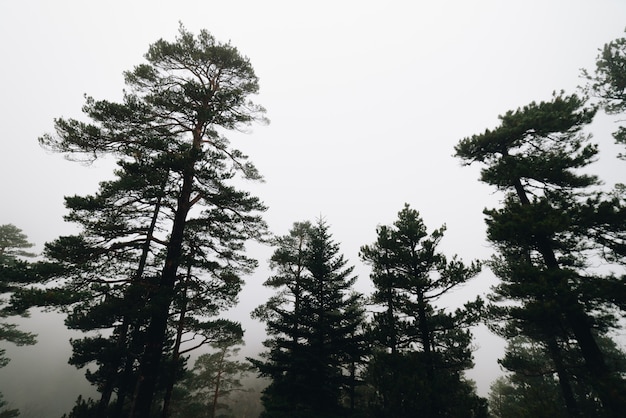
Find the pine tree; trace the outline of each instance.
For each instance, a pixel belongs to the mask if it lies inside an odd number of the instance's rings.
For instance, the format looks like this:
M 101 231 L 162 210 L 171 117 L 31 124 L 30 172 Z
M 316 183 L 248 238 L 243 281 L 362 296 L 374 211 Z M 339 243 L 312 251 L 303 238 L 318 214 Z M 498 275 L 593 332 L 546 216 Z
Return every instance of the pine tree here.
M 506 418 L 516 416 L 539 416 L 562 417 L 570 416 L 565 404 L 559 382 L 555 377 L 556 367 L 545 345 L 524 337 L 517 337 L 509 341 L 505 357 L 498 362 L 510 373 L 497 379 L 491 386 L 489 401 L 491 412 L 498 418 Z M 589 380 L 577 375 L 572 382 L 572 391 L 580 408 L 581 416 L 588 417 L 603 416 L 602 406 L 597 397 L 588 396 L 594 389 L 587 387 Z M 610 338 L 599 337 L 598 341 L 615 370 L 623 371 L 626 366 L 626 357 Z M 580 362 L 581 358 L 574 343 L 569 345 L 564 353 L 564 361 L 579 374 L 585 372 Z
M 500 253 L 492 263 L 493 270 L 502 281 L 495 289 L 494 301 L 516 301 L 514 305 L 492 307 L 493 319 L 506 321 L 504 327 L 493 327 L 506 337 L 525 336 L 545 344 L 555 365 L 570 415 L 578 416 L 581 410 L 576 404 L 571 385 L 572 374 L 564 362 L 564 347 L 572 338 L 576 341 L 592 386 L 601 400 L 608 416 L 619 416 L 626 405 L 623 395 L 624 382 L 606 363 L 605 357 L 597 343 L 595 334 L 615 325 L 613 305 L 610 294 L 590 290 L 597 287 L 603 289 L 610 280 L 587 272 L 590 252 L 598 248 L 598 241 L 588 226 L 601 223 L 594 206 L 594 198 L 583 200 L 585 192 L 597 184 L 597 177 L 579 172 L 596 157 L 597 148 L 582 131 L 595 115 L 595 109 L 586 106 L 586 101 L 575 95 L 567 96 L 561 93 L 548 102 L 534 103 L 500 117 L 501 123 L 497 128 L 462 140 L 456 147 L 456 155 L 467 163 L 480 162 L 487 166 L 481 171 L 481 180 L 506 192 L 504 206 L 499 209 L 486 210 L 489 240 L 495 244 Z
M 266 285 L 277 288 L 277 294 L 265 304 L 255 310 L 254 315 L 266 321 L 267 331 L 271 338 L 264 343 L 269 350 L 265 355 L 265 360 L 251 360 L 262 376 L 270 378 L 271 382 L 263 396 L 266 417 L 295 417 L 338 416 L 344 408 L 342 397 L 349 399 L 350 407 L 354 407 L 355 369 L 361 355 L 363 314 L 361 296 L 351 289 L 357 277 L 351 276 L 353 269 L 339 252 L 339 245 L 333 241 L 326 224 L 321 220 L 316 224 L 296 223 L 289 235 L 275 240 L 278 246 L 272 258 L 272 265 L 278 273 L 267 281 Z
M 201 354 L 196 360 L 193 367 L 180 382 L 177 388 L 185 394 L 181 398 L 176 400 L 171 416 L 183 418 L 192 416 L 198 418 L 205 417 L 209 418 L 230 417 L 230 408 L 227 402 L 234 391 L 242 390 L 241 379 L 250 372 L 250 365 L 246 362 L 235 360 L 240 348 L 236 347 L 242 343 L 241 338 L 226 338 L 225 340 L 211 344 L 214 352 Z
M 421 414 L 428 416 L 441 416 L 482 413 L 479 400 L 463 379 L 461 373 L 473 365 L 470 347 L 471 334 L 468 328 L 474 322 L 472 311 L 480 305 L 480 301 L 469 303 L 467 308 L 449 312 L 436 306 L 438 299 L 452 289 L 474 277 L 481 270 L 478 261 L 466 266 L 455 256 L 451 261 L 436 249 L 445 232 L 445 226 L 429 234 L 418 212 L 405 205 L 393 226 L 381 226 L 377 228 L 377 239 L 375 243 L 361 247 L 361 258 L 372 267 L 371 277 L 376 289 L 371 301 L 381 309 L 374 316 L 371 335 L 377 350 L 368 367 L 369 380 L 374 392 L 374 409 L 382 416 L 406 417 Z
M 248 97 L 258 91 L 258 81 L 248 60 L 231 45 L 219 43 L 204 30 L 196 37 L 182 28 L 175 42 L 160 40 L 150 47 L 144 63 L 125 74 L 128 88 L 122 104 L 88 98 L 84 110 L 92 123 L 61 119 L 55 120 L 56 136 L 46 135 L 39 140 L 45 147 L 90 159 L 109 154 L 118 158 L 121 169 L 117 179 L 94 197 L 69 199 L 69 220 L 79 222 L 86 230 L 80 235 L 60 238 L 48 247 L 48 254 L 68 267 L 65 275 L 75 306 L 79 306 L 88 322 L 98 309 L 115 311 L 114 316 L 94 318 L 97 328 L 116 327 L 115 336 L 123 353 L 133 357 L 109 368 L 102 376 L 110 376 L 132 367 L 137 387 L 126 387 L 123 393 L 136 394 L 131 406 L 131 417 L 149 417 L 158 385 L 164 386 L 162 360 L 171 331 L 173 309 L 180 309 L 180 292 L 185 289 L 182 270 L 191 265 L 194 277 L 204 280 L 239 282 L 239 276 L 248 272 L 254 263 L 242 254 L 245 241 L 261 237 L 265 226 L 259 215 L 265 209 L 258 199 L 235 187 L 232 180 L 239 176 L 253 180 L 261 178 L 242 152 L 232 147 L 222 133 L 226 130 L 239 129 L 255 121 L 263 121 L 263 109 L 249 101 Z M 208 287 L 201 292 L 206 300 L 221 298 Z M 192 265 L 187 261 L 194 245 L 193 254 L 201 261 Z M 234 300 L 229 296 L 217 305 L 221 310 Z M 191 224 L 201 239 L 192 243 Z M 104 395 L 101 404 L 109 403 Z

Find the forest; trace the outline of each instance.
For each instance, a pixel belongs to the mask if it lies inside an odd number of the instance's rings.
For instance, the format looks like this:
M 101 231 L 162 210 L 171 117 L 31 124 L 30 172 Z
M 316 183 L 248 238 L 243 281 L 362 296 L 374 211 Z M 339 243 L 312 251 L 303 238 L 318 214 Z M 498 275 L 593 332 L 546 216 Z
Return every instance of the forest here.
M 20 225 L 0 224 L 0 285 L 2 289 L 0 340 L 20 346 L 34 345 L 36 336 L 17 327 L 11 319 L 37 308 L 65 314 L 65 326 L 84 335 L 71 340 L 70 364 L 85 371 L 85 379 L 99 394 L 96 398 L 77 396 L 75 406 L 63 417 L 212 417 L 391 417 L 621 417 L 626 409 L 626 356 L 616 335 L 624 330 L 626 243 L 626 186 L 619 184 L 608 191 L 588 167 L 600 157 L 588 128 L 600 111 L 614 116 L 626 114 L 626 38 L 615 39 L 601 48 L 594 68 L 582 73 L 585 85 L 575 92 L 556 91 L 550 100 L 531 103 L 499 115 L 497 126 L 459 139 L 452 152 L 460 164 L 480 166 L 480 181 L 503 195 L 498 207 L 485 207 L 486 232 L 495 254 L 486 260 L 464 260 L 461 255 L 444 253 L 440 246 L 447 225 L 426 225 L 417 207 L 405 203 L 389 225 L 363 226 L 375 230 L 375 241 L 361 244 L 359 260 L 370 268 L 373 293 L 362 294 L 353 287 L 357 278 L 332 231 L 332 219 L 295 220 L 285 236 L 272 233 L 264 220 L 265 203 L 243 186 L 264 177 L 228 135 L 267 122 L 265 108 L 253 101 L 260 83 L 249 59 L 230 43 L 219 42 L 206 29 L 194 35 L 181 25 L 176 40 L 159 40 L 149 46 L 144 62 L 124 73 L 125 86 L 121 103 L 86 96 L 81 118 L 55 118 L 53 133 L 39 137 L 41 147 L 83 164 L 107 158 L 116 161 L 115 173 L 92 194 L 65 196 L 66 220 L 80 230 L 47 243 L 41 256 L 28 251 L 33 245 Z M 259 264 L 245 249 L 250 241 L 272 246 L 271 275 L 263 280 L 273 295 L 250 313 L 265 325 L 264 352 L 244 359 L 237 354 L 244 341 L 244 328 L 224 313 L 237 304 L 244 280 Z M 504 356 L 497 360 L 507 373 L 492 383 L 489 397 L 481 397 L 465 372 L 473 367 L 473 328 L 481 324 L 508 342 Z M 486 298 L 478 297 L 452 309 L 441 300 L 488 269 L 499 279 Z M 250 401 L 246 385 L 253 381 L 262 386 L 260 399 Z M 0 417 L 17 417 L 20 413 L 0 398 Z M 617 126 L 613 139 L 626 146 L 626 126 Z M 10 360 L 0 348 L 0 368 Z M 192 363 L 189 355 L 202 351 Z

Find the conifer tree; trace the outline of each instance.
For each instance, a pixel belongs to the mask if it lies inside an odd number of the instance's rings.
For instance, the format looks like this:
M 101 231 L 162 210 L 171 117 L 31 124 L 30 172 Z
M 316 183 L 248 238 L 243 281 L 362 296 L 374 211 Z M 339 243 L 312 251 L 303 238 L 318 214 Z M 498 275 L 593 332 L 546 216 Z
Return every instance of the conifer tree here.
M 456 147 L 456 155 L 466 163 L 479 162 L 485 165 L 481 173 L 481 180 L 504 191 L 506 195 L 503 208 L 486 210 L 489 240 L 494 243 L 499 252 L 491 264 L 495 273 L 503 281 L 495 288 L 494 301 L 516 301 L 513 305 L 493 305 L 491 311 L 494 319 L 505 321 L 504 326 L 492 327 L 506 337 L 525 336 L 542 343 L 555 366 L 569 415 L 580 416 L 571 385 L 572 371 L 568 370 L 564 354 L 568 341 L 576 340 L 594 395 L 600 397 L 606 416 L 620 416 L 626 405 L 623 379 L 610 368 L 597 341 L 597 336 L 615 324 L 615 305 L 610 294 L 596 289 L 606 289 L 613 279 L 588 272 L 589 254 L 600 245 L 592 230 L 603 223 L 599 213 L 619 213 L 620 209 L 603 199 L 604 210 L 598 212 L 598 194 L 586 200 L 582 199 L 597 183 L 597 177 L 579 172 L 593 161 L 598 152 L 582 129 L 593 119 L 595 109 L 586 106 L 585 100 L 575 95 L 567 96 L 561 93 L 548 102 L 533 103 L 515 111 L 510 111 L 500 117 L 501 124 L 495 129 L 461 140 Z
M 201 354 L 196 360 L 193 367 L 179 383 L 178 388 L 184 395 L 175 401 L 171 416 L 181 418 L 192 417 L 203 418 L 231 417 L 228 401 L 232 393 L 242 389 L 241 379 L 251 371 L 249 363 L 241 361 L 235 359 L 240 349 L 237 345 L 242 343 L 241 337 L 225 338 L 226 339 L 211 344 L 212 352 Z
M 342 405 L 342 396 L 352 400 L 350 388 L 354 386 L 354 366 L 361 354 L 362 340 L 360 329 L 363 323 L 362 297 L 351 289 L 357 277 L 351 276 L 353 269 L 339 252 L 339 245 L 333 241 L 325 222 L 321 220 L 316 224 L 296 223 L 288 236 L 276 239 L 277 248 L 272 259 L 272 265 L 278 273 L 265 283 L 277 289 L 277 294 L 265 304 L 255 310 L 254 315 L 264 320 L 271 338 L 264 343 L 268 350 L 264 360 L 251 360 L 262 376 L 272 380 L 263 397 L 266 417 L 294 417 L 339 416 L 347 405 Z
M 376 290 L 372 296 L 372 303 L 379 307 L 374 315 L 371 334 L 376 351 L 368 366 L 369 383 L 374 391 L 373 408 L 379 416 L 391 417 L 428 416 L 475 416 L 485 413 L 484 404 L 475 394 L 471 386 L 462 378 L 462 372 L 472 367 L 471 338 L 469 327 L 475 320 L 473 312 L 481 305 L 480 301 L 468 303 L 467 308 L 450 312 L 436 305 L 439 298 L 476 275 L 480 270 L 480 263 L 474 262 L 468 267 L 455 256 L 450 261 L 436 249 L 443 236 L 445 225 L 429 234 L 418 212 L 405 205 L 392 226 L 377 227 L 377 239 L 375 243 L 361 247 L 361 258 L 373 268 L 371 276 Z
M 235 187 L 232 181 L 238 176 L 253 180 L 261 178 L 243 153 L 229 144 L 225 131 L 244 127 L 255 121 L 263 121 L 264 110 L 247 99 L 258 91 L 258 80 L 248 60 L 229 44 L 218 43 L 206 30 L 195 36 L 181 27 L 178 38 L 173 42 L 159 40 L 149 48 L 145 62 L 125 74 L 127 87 L 122 104 L 88 98 L 84 110 L 91 123 L 61 119 L 55 121 L 56 135 L 46 135 L 39 140 L 46 147 L 72 155 L 94 158 L 107 154 L 118 158 L 121 171 L 111 185 L 104 184 L 101 193 L 93 197 L 68 199 L 69 221 L 77 221 L 85 230 L 79 235 L 60 238 L 48 247 L 48 255 L 66 265 L 64 289 L 72 290 L 71 300 L 89 322 L 99 308 L 116 313 L 96 319 L 96 327 L 117 327 L 114 335 L 129 356 L 125 364 L 134 369 L 136 386 L 124 389 L 126 394 L 135 394 L 129 415 L 144 418 L 150 416 L 158 385 L 164 386 L 162 357 L 166 350 L 173 309 L 178 309 L 186 277 L 182 270 L 191 265 L 194 277 L 235 283 L 255 265 L 243 253 L 244 241 L 262 237 L 265 226 L 259 214 L 265 209 L 258 199 Z M 235 301 L 230 295 L 221 303 L 219 292 L 212 294 L 208 285 L 201 295 L 221 309 Z M 104 375 L 119 374 L 123 368 L 115 355 L 114 363 Z M 193 255 L 203 262 L 192 265 L 187 260 L 194 245 Z M 190 224 L 202 239 L 192 243 Z M 135 344 L 129 351 L 128 338 Z M 101 402 L 107 405 L 106 395 Z M 115 306 L 108 301 L 120 302 Z

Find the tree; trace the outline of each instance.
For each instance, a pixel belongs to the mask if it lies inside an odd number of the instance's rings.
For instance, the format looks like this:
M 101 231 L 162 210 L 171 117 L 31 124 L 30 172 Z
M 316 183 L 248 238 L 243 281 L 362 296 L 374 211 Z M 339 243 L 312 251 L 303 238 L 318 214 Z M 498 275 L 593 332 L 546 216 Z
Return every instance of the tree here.
M 22 230 L 11 224 L 0 225 L 0 294 L 10 295 L 23 286 L 36 280 L 36 276 L 31 265 L 21 258 L 25 257 L 34 257 L 34 254 L 23 249 L 33 247 Z M 5 322 L 6 317 L 18 314 L 27 315 L 25 311 L 16 310 L 1 300 L 2 308 L 0 312 L 0 341 L 7 341 L 19 346 L 36 344 L 35 335 L 19 330 L 15 324 Z M 6 401 L 2 400 L 2 396 L 0 392 L 0 417 L 14 417 L 19 415 L 19 411 L 14 409 L 5 409 Z M 0 348 L 0 368 L 6 366 L 10 360 L 5 356 L 6 350 Z
M 586 70 L 583 70 L 583 75 L 588 81 L 587 91 L 589 91 L 600 98 L 600 104 L 608 114 L 619 114 L 626 111 L 626 38 L 618 38 L 604 45 L 596 59 L 596 66 L 595 73 L 591 74 Z M 620 126 L 614 134 L 617 143 L 626 144 L 626 127 Z M 619 155 L 622 159 L 626 159 L 626 155 Z
M 317 224 L 296 223 L 287 236 L 277 238 L 275 242 L 277 246 L 271 261 L 277 274 L 266 281 L 265 285 L 278 289 L 277 293 L 265 304 L 255 310 L 254 315 L 266 321 L 266 329 L 271 338 L 263 342 L 269 351 L 265 353 L 264 360 L 251 360 L 262 376 L 271 379 L 270 385 L 266 388 L 262 399 L 265 408 L 264 417 L 292 417 L 337 416 L 343 408 L 342 393 L 350 400 L 350 407 L 354 406 L 355 367 L 362 349 L 360 328 L 363 322 L 363 313 L 361 296 L 350 289 L 357 277 L 351 276 L 353 269 L 339 252 L 339 246 L 333 241 L 325 221 L 319 220 Z
M 0 225 L 0 263 L 4 265 L 9 265 L 16 262 L 21 257 L 34 257 L 35 254 L 26 251 L 23 249 L 33 247 L 34 244 L 28 242 L 27 236 L 22 231 L 22 230 L 11 224 Z
M 490 265 L 502 282 L 495 288 L 493 300 L 497 302 L 512 301 L 516 303 L 491 307 L 492 320 L 505 322 L 504 327 L 491 327 L 509 339 L 520 334 L 545 344 L 556 367 L 569 415 L 580 415 L 570 383 L 572 374 L 563 361 L 565 344 L 574 339 L 578 346 L 594 390 L 601 400 L 608 416 L 619 416 L 626 405 L 622 389 L 625 382 L 608 366 L 594 334 L 602 333 L 615 324 L 610 294 L 590 290 L 595 287 L 606 289 L 605 279 L 586 271 L 590 254 L 599 244 L 586 225 L 601 223 L 593 198 L 583 200 L 585 192 L 597 184 L 597 177 L 579 172 L 594 160 L 598 149 L 581 130 L 594 118 L 596 110 L 586 106 L 586 101 L 575 95 L 567 96 L 561 93 L 548 102 L 534 103 L 499 117 L 502 123 L 495 129 L 461 140 L 456 147 L 456 155 L 466 163 L 479 162 L 487 166 L 481 170 L 481 180 L 506 192 L 504 208 L 486 210 L 489 240 L 496 245 L 499 254 Z
M 460 416 L 480 413 L 478 408 L 468 405 L 479 399 L 463 379 L 461 373 L 472 366 L 470 326 L 473 322 L 470 306 L 479 307 L 480 301 L 470 303 L 466 309 L 458 309 L 453 314 L 436 306 L 436 301 L 449 291 L 471 279 L 480 271 L 480 262 L 475 262 L 467 266 L 455 256 L 450 261 L 436 249 L 443 236 L 445 226 L 429 234 L 418 212 L 405 205 L 392 226 L 377 227 L 377 239 L 375 243 L 361 247 L 360 257 L 373 268 L 371 277 L 376 289 L 371 301 L 382 309 L 374 314 L 371 335 L 377 351 L 368 366 L 368 377 L 375 394 L 374 405 L 377 416 L 406 417 L 421 414 L 428 416 Z
M 172 417 L 187 417 L 191 416 L 213 418 L 231 416 L 229 412 L 230 408 L 226 402 L 233 392 L 241 389 L 242 385 L 241 380 L 250 370 L 250 365 L 241 361 L 234 360 L 240 349 L 233 346 L 242 342 L 235 339 L 212 344 L 215 352 L 202 354 L 196 360 L 193 368 L 188 375 L 181 383 L 182 389 L 188 394 L 182 399 L 177 401 L 178 405 L 173 412 Z
M 12 418 L 17 417 L 20 415 L 19 410 L 15 409 L 6 409 L 7 402 L 3 400 L 3 396 L 0 392 L 0 418 Z
M 569 415 L 556 374 L 556 368 L 547 348 L 544 344 L 521 337 L 517 337 L 509 342 L 506 350 L 507 354 L 500 362 L 510 373 L 497 379 L 491 386 L 491 391 L 489 395 L 489 403 L 492 413 L 497 417 L 517 417 L 538 416 L 565 417 Z M 597 397 L 589 396 L 593 389 L 586 386 L 587 380 L 578 376 L 572 382 L 573 393 L 580 408 L 582 417 L 603 416 L 602 407 Z M 598 340 L 609 360 L 617 370 L 623 371 L 626 364 L 624 355 L 611 339 L 600 337 Z M 571 368 L 580 374 L 584 369 L 580 363 L 580 356 L 573 344 L 565 354 L 565 361 L 571 364 Z
M 89 288 L 88 295 L 98 294 L 101 302 L 115 288 L 117 300 L 131 299 L 130 309 L 142 315 L 132 327 L 141 331 L 141 340 L 130 364 L 136 364 L 136 394 L 131 410 L 132 417 L 148 417 L 157 387 L 171 316 L 171 306 L 177 298 L 186 245 L 186 232 L 192 221 L 205 236 L 199 245 L 204 265 L 196 268 L 217 279 L 232 278 L 249 271 L 253 262 L 242 254 L 245 240 L 260 238 L 265 227 L 259 213 L 265 209 L 258 199 L 232 185 L 237 175 L 252 180 L 261 178 L 243 152 L 231 147 L 222 131 L 240 129 L 255 121 L 263 121 L 264 109 L 250 102 L 247 97 L 258 92 L 258 80 L 248 60 L 231 45 L 218 43 L 206 30 L 195 37 L 181 26 L 176 42 L 161 40 L 149 47 L 146 62 L 125 73 L 128 89 L 121 104 L 88 98 L 84 110 L 92 123 L 60 119 L 55 120 L 56 136 L 46 135 L 39 139 L 43 145 L 58 151 L 93 158 L 108 154 L 118 158 L 123 171 L 116 185 L 122 193 L 115 198 L 117 205 L 102 204 L 82 221 L 94 238 L 85 241 L 84 235 L 60 238 L 50 248 L 60 260 L 74 258 L 70 272 Z M 94 280 L 94 266 L 108 262 L 106 277 Z M 123 318 L 116 317 L 120 342 L 126 328 Z M 91 197 L 79 202 L 88 210 Z M 86 303 L 85 294 L 77 303 Z M 144 211 L 142 216 L 134 218 L 138 211 Z M 110 215 L 95 219 L 97 214 Z M 122 262 L 114 264 L 118 256 Z M 144 179 L 142 173 L 151 173 Z

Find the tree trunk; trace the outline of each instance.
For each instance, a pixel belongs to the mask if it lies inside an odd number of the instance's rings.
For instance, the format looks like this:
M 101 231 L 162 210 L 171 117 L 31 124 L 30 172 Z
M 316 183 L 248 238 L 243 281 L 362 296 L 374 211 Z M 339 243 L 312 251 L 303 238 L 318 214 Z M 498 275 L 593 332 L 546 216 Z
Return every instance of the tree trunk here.
M 227 347 L 223 347 L 220 353 L 220 359 L 218 365 L 215 386 L 214 394 L 212 402 L 211 413 L 210 418 L 216 418 L 216 411 L 219 398 L 219 393 L 221 382 L 221 376 L 222 378 L 224 360 Z
M 558 282 L 553 284 L 559 289 L 555 294 L 555 301 L 564 315 L 567 323 L 575 337 L 585 361 L 585 366 L 592 378 L 592 383 L 607 412 L 613 417 L 621 417 L 626 409 L 626 400 L 622 394 L 623 384 L 613 377 L 605 362 L 603 354 L 596 342 L 592 332 L 591 320 L 580 304 L 577 298 L 566 283 L 561 283 L 564 279 L 557 273 L 556 276 L 560 278 Z M 557 272 L 561 270 L 549 238 L 544 236 L 536 236 L 537 247 L 549 271 Z M 520 179 L 516 179 L 514 185 L 516 191 L 522 205 L 531 205 Z
M 419 323 L 418 327 L 424 350 L 424 354 L 426 362 L 426 372 L 428 381 L 431 383 L 432 387 L 436 388 L 435 366 L 433 356 L 433 348 L 431 332 L 428 325 L 428 319 L 426 313 L 426 303 L 424 300 L 424 294 L 420 292 L 417 299 L 418 305 L 418 315 Z M 430 406 L 430 416 L 436 417 L 439 416 L 438 390 L 433 390 L 430 395 L 428 402 Z
M 107 380 L 104 385 L 98 407 L 98 418 L 104 418 L 106 415 L 106 410 L 110 401 L 111 396 L 115 387 L 115 382 L 118 370 L 122 365 L 122 350 L 126 348 L 126 357 L 131 355 L 129 347 L 126 347 L 130 320 L 126 314 L 122 319 L 122 323 L 118 329 L 117 345 L 118 353 L 109 368 Z M 137 296 L 133 288 L 140 282 L 143 276 L 155 228 L 160 214 L 162 197 L 158 196 L 155 205 L 151 220 L 142 249 L 141 255 L 137 269 L 127 290 L 125 295 L 124 300 L 129 302 L 130 306 L 139 308 L 138 303 Z M 118 397 L 121 395 L 118 391 Z M 165 187 L 164 183 L 161 187 Z
M 158 286 L 154 294 L 150 308 L 152 313 L 150 323 L 147 330 L 145 350 L 140 363 L 137 393 L 131 417 L 136 418 L 149 418 L 151 406 L 158 378 L 161 358 L 169 315 L 169 310 L 174 294 L 174 289 L 182 248 L 184 230 L 188 213 L 191 206 L 191 197 L 194 175 L 194 159 L 190 158 L 183 176 L 183 183 L 176 210 L 165 263 Z
M 581 416 L 574 394 L 571 384 L 570 374 L 567 371 L 563 361 L 563 356 L 556 339 L 553 335 L 548 335 L 547 342 L 548 350 L 551 358 L 555 366 L 555 369 L 559 379 L 559 383 L 568 414 L 572 418 L 577 418 Z
M 181 311 L 179 318 L 175 343 L 173 348 L 172 359 L 169 376 L 164 397 L 162 413 L 162 418 L 168 418 L 171 398 L 176 380 L 177 365 L 180 358 L 180 348 L 182 337 L 184 330 L 184 323 L 186 316 L 187 301 L 186 297 L 187 287 L 186 283 L 182 291 L 184 300 L 182 304 Z M 191 266 L 188 266 L 187 271 L 187 279 L 189 279 L 191 275 Z

